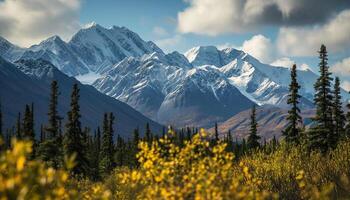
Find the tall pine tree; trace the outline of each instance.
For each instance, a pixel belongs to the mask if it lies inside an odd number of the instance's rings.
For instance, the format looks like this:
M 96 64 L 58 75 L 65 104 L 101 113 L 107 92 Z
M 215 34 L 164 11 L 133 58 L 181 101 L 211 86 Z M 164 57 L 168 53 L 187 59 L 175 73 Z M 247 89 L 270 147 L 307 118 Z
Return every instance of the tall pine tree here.
M 149 123 L 147 121 L 146 126 L 146 134 L 145 132 L 146 141 L 149 143 L 151 143 L 153 138 L 150 127 Z
M 215 122 L 215 142 L 217 143 L 219 140 L 218 125 L 217 122 L 216 124 Z
M 301 122 L 300 110 L 298 106 L 299 102 L 299 98 L 301 97 L 298 92 L 300 88 L 300 86 L 297 81 L 297 74 L 296 65 L 294 64 L 291 69 L 291 82 L 289 86 L 289 93 L 287 102 L 291 107 L 289 111 L 288 112 L 287 121 L 288 119 L 288 124 L 287 128 L 283 131 L 283 135 L 285 135 L 286 141 L 289 143 L 298 143 L 300 138 L 300 129 L 298 126 Z
M 82 132 L 80 118 L 81 117 L 80 113 L 79 98 L 80 98 L 78 85 L 74 83 L 73 88 L 71 96 L 70 110 L 67 114 L 68 120 L 66 124 L 66 131 L 64 135 L 64 155 L 69 156 L 75 155 L 75 164 L 76 164 L 72 170 L 73 174 L 87 174 L 88 166 L 88 162 L 86 156 L 86 151 L 84 141 L 85 143 L 84 133 Z
M 59 125 L 60 117 L 58 113 L 57 107 L 58 103 L 58 95 L 59 97 L 58 85 L 57 81 L 53 80 L 51 84 L 51 89 L 49 107 L 48 118 L 48 124 L 46 128 L 46 132 L 50 135 L 47 136 L 50 138 L 55 138 L 58 136 L 59 132 Z
M 22 128 L 23 126 L 23 131 L 22 129 L 23 134 L 23 138 L 32 141 L 34 143 L 35 138 L 34 127 L 33 111 L 30 107 L 29 105 L 26 105 L 24 114 L 23 123 Z
M 48 124 L 42 132 L 42 141 L 39 147 L 38 152 L 38 156 L 50 166 L 56 168 L 60 167 L 63 163 L 63 155 L 62 140 L 62 136 L 59 132 L 59 125 L 61 118 L 58 114 L 58 108 L 57 110 L 58 102 L 58 98 L 59 94 L 57 81 L 53 80 L 51 84 L 51 90 L 49 103 L 48 120 Z
M 251 114 L 250 131 L 249 138 L 248 136 L 247 143 L 247 147 L 250 149 L 254 149 L 260 147 L 260 143 L 259 142 L 260 136 L 257 135 L 257 127 L 258 125 L 256 119 L 256 109 L 255 104 L 252 108 Z
M 111 112 L 110 116 L 108 120 L 108 114 L 106 113 L 104 114 L 103 125 L 102 144 L 101 148 L 100 157 L 100 162 L 99 169 L 101 176 L 105 176 L 109 174 L 113 168 L 113 152 L 114 147 L 113 142 L 113 123 L 114 117 L 112 113 Z
M 2 106 L 0 101 L 0 151 L 3 150 L 6 145 L 5 142 L 6 142 L 5 139 L 5 134 L 3 132 L 3 126 L 2 111 Z
M 345 137 L 350 138 L 350 102 L 348 102 L 346 106 L 347 106 L 348 110 L 347 114 L 346 115 L 346 120 L 345 133 Z
M 333 108 L 334 128 L 334 132 L 333 139 L 336 143 L 339 138 L 344 137 L 345 130 L 344 129 L 346 119 L 345 116 L 344 112 L 342 108 L 342 103 L 340 85 L 340 81 L 338 77 L 336 77 L 335 80 L 334 89 L 333 94 L 334 92 Z
M 308 135 L 308 141 L 310 149 L 318 149 L 322 152 L 326 152 L 329 148 L 336 141 L 333 141 L 333 119 L 332 115 L 333 111 L 333 97 L 331 89 L 331 81 L 333 80 L 329 71 L 328 62 L 328 57 L 326 47 L 322 45 L 319 52 L 320 56 L 319 55 L 320 60 L 319 67 L 320 76 L 314 85 L 315 91 L 315 95 L 314 100 L 316 107 L 316 114 L 313 120 L 315 124 L 313 128 L 309 130 Z
M 19 111 L 16 124 L 16 137 L 17 139 L 21 139 L 22 137 L 21 118 L 21 114 Z

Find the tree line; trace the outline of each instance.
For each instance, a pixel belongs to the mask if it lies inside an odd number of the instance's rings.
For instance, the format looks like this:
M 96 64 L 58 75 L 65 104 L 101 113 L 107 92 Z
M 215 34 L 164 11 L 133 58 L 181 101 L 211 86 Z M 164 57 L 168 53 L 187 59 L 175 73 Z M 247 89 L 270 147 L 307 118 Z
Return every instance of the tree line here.
M 343 109 L 343 103 L 341 95 L 340 81 L 338 77 L 335 78 L 333 84 L 333 78 L 328 65 L 328 56 L 326 46 L 322 45 L 319 52 L 319 56 L 320 60 L 319 65 L 319 71 L 320 75 L 314 85 L 315 92 L 314 97 L 314 103 L 316 111 L 315 115 L 312 119 L 312 123 L 309 129 L 304 128 L 299 106 L 301 96 L 299 93 L 300 86 L 297 80 L 297 68 L 295 64 L 291 67 L 291 81 L 289 87 L 289 93 L 287 103 L 290 107 L 287 117 L 288 124 L 283 133 L 285 140 L 288 144 L 306 145 L 309 150 L 317 150 L 323 153 L 335 148 L 340 140 L 350 136 L 350 111 L 348 111 L 346 115 Z M 257 126 L 255 114 L 255 107 L 252 107 L 250 134 L 247 141 L 247 146 L 251 148 L 256 148 L 260 147 L 259 141 L 260 137 L 257 134 Z M 347 108 L 350 109 L 350 103 L 347 103 Z

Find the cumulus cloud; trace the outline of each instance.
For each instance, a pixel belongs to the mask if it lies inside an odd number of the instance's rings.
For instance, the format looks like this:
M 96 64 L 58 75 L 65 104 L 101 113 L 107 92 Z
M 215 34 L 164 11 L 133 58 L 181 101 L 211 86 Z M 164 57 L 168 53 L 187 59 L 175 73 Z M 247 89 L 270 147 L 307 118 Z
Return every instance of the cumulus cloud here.
M 284 58 L 280 58 L 272 62 L 271 65 L 279 67 L 283 67 L 288 68 L 292 67 L 293 63 L 294 65 L 295 63 L 294 61 L 287 57 L 282 57 Z
M 326 23 L 322 25 L 317 25 L 310 27 L 299 28 L 291 27 L 284 27 L 280 29 L 278 34 L 277 45 L 280 52 L 285 55 L 296 56 L 313 56 L 317 54 L 317 50 L 319 49 L 321 44 L 326 44 L 328 51 L 333 53 L 340 52 L 349 47 L 350 43 L 350 35 L 349 37 L 350 29 L 350 9 L 341 12 L 333 18 Z
M 79 18 L 80 0 L 5 0 L 0 2 L 0 35 L 21 46 L 28 46 L 34 43 L 37 43 L 53 35 L 59 35 L 64 39 L 68 39 L 80 27 L 79 22 Z
M 256 35 L 251 38 L 251 39 L 244 41 L 242 46 L 241 49 L 246 52 L 263 62 L 271 62 L 271 61 L 273 58 L 274 47 L 269 38 L 266 37 L 262 35 Z
M 312 71 L 309 65 L 305 64 L 306 63 L 299 64 L 295 62 L 295 61 L 288 57 L 284 57 L 280 58 L 272 62 L 270 65 L 274 66 L 279 67 L 291 68 L 294 64 L 297 64 L 297 68 L 298 70 L 302 70 L 304 71 L 308 70 Z
M 350 91 L 350 82 L 348 81 L 344 81 L 341 83 L 341 87 L 347 91 Z
M 346 58 L 336 63 L 332 66 L 331 65 L 330 70 L 335 74 L 333 75 L 344 77 L 349 77 L 350 75 L 350 57 Z
M 184 11 L 178 13 L 178 28 L 180 32 L 187 33 L 194 33 L 210 35 L 216 35 L 224 33 L 237 33 L 254 29 L 261 26 L 280 25 L 290 25 L 294 26 L 316 24 L 323 23 L 336 13 L 350 7 L 350 1 L 346 0 L 266 0 L 221 0 L 220 2 L 211 0 L 184 0 L 190 4 Z

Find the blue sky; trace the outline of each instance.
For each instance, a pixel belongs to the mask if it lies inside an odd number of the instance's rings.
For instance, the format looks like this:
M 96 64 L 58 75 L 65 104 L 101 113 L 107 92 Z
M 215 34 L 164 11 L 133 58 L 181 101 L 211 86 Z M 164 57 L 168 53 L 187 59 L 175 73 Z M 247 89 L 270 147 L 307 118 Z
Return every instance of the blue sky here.
M 329 62 L 333 73 L 341 78 L 343 87 L 350 88 L 350 0 L 344 0 L 237 0 L 99 0 L 24 0 L 20 1 L 10 0 L 0 0 L 0 35 L 20 46 L 29 46 L 39 42 L 53 35 L 59 35 L 66 41 L 83 26 L 93 21 L 108 28 L 113 25 L 124 26 L 137 33 L 145 40 L 152 40 L 166 52 L 177 51 L 183 53 L 194 46 L 207 45 L 214 45 L 221 48 L 226 47 L 234 47 L 246 51 L 265 63 L 290 67 L 294 62 L 301 68 L 310 68 L 316 72 L 318 62 L 317 51 L 322 43 L 326 44 L 329 51 Z

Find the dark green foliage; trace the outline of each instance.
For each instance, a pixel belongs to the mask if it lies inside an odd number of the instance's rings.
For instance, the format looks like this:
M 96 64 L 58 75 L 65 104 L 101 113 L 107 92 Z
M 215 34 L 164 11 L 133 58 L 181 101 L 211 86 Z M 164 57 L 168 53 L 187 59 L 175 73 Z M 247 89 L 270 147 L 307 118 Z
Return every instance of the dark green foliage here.
M 56 168 L 60 167 L 63 163 L 63 159 L 62 136 L 59 130 L 59 126 L 61 118 L 58 113 L 57 109 L 59 92 L 58 89 L 58 85 L 57 81 L 52 81 L 51 86 L 50 101 L 49 105 L 48 118 L 48 124 L 44 129 L 42 126 L 41 133 L 41 142 L 39 146 L 39 150 L 38 156 L 50 166 Z
M 48 118 L 48 124 L 45 130 L 48 134 L 48 138 L 54 138 L 58 136 L 59 132 L 59 122 L 61 118 L 58 114 L 57 108 L 58 102 L 58 98 L 59 94 L 58 89 L 58 85 L 57 81 L 52 81 L 51 86 L 51 90 L 49 107 Z
M 123 166 L 127 164 L 126 159 L 125 149 L 126 147 L 124 139 L 118 134 L 117 138 L 116 147 L 116 152 L 115 157 L 116 165 L 119 166 Z
M 80 117 L 81 117 L 80 113 L 79 98 L 80 97 L 79 92 L 78 84 L 74 84 L 73 89 L 71 96 L 71 110 L 67 114 L 68 120 L 66 124 L 66 131 L 64 137 L 63 145 L 64 149 L 64 155 L 69 156 L 75 155 L 76 157 L 75 162 L 76 164 L 72 171 L 75 174 L 87 174 L 88 166 L 88 162 L 86 157 L 86 153 L 84 141 L 84 136 L 81 127 Z
M 233 140 L 231 132 L 231 130 L 228 130 L 228 132 L 226 138 L 227 148 L 226 146 L 227 151 L 232 152 L 234 151 Z
M 131 165 L 134 166 L 138 166 L 138 162 L 136 156 L 138 152 L 138 144 L 140 140 L 139 129 L 137 129 L 139 128 L 135 129 L 133 133 L 133 137 L 130 152 L 131 150 L 131 163 L 132 161 Z
M 186 133 L 186 140 L 190 141 L 192 136 L 192 133 L 190 127 L 187 127 L 186 130 L 187 130 Z
M 250 149 L 254 149 L 260 147 L 260 142 L 259 144 L 260 136 L 257 135 L 257 124 L 258 126 L 256 119 L 256 109 L 255 104 L 252 108 L 251 117 L 250 128 L 250 132 L 249 136 L 247 140 L 247 147 Z
M 348 102 L 346 106 L 347 106 L 348 111 L 346 115 L 346 120 L 345 133 L 345 137 L 350 138 L 350 102 Z
M 149 123 L 146 124 L 146 126 L 145 139 L 148 143 L 152 143 L 150 142 L 154 139 L 152 139 L 152 134 Z
M 99 126 L 95 132 L 93 137 L 89 135 L 88 136 L 88 145 L 87 143 L 88 149 L 89 169 L 90 169 L 89 173 L 89 177 L 93 180 L 98 181 L 96 180 L 100 180 L 99 166 L 100 162 L 101 141 L 101 134 Z
M 22 137 L 21 121 L 21 113 L 18 113 L 18 115 L 16 125 L 16 137 L 17 139 L 21 139 Z
M 23 139 L 27 139 L 28 140 L 33 141 L 35 136 L 34 133 L 34 127 L 31 110 L 29 106 L 30 105 L 26 105 L 24 115 L 22 127 L 23 127 L 22 134 L 23 132 Z
M 344 136 L 345 131 L 344 128 L 346 119 L 345 116 L 344 112 L 342 108 L 342 103 L 340 85 L 340 81 L 338 77 L 336 77 L 335 80 L 334 89 L 333 93 L 334 93 L 333 105 L 333 109 L 334 127 L 334 132 L 333 136 L 334 138 L 333 140 L 337 142 L 339 138 L 345 137 Z
M 35 153 L 36 149 L 36 145 L 34 127 L 34 107 L 32 103 L 32 106 L 26 105 L 25 109 L 24 116 L 22 124 L 22 128 L 21 139 L 23 139 L 31 141 L 33 145 L 33 147 L 32 145 L 33 151 L 31 155 L 31 158 L 34 158 Z
M 300 86 L 297 81 L 297 72 L 295 63 L 292 67 L 291 72 L 291 82 L 289 86 L 289 93 L 288 97 L 287 104 L 291 106 L 287 116 L 288 124 L 287 128 L 283 131 L 283 135 L 285 136 L 287 142 L 290 143 L 299 143 L 300 135 L 300 129 L 298 126 L 301 122 L 300 110 L 298 106 L 300 97 L 301 97 L 298 92 L 300 88 Z
M 219 140 L 218 126 L 217 122 L 216 124 L 215 122 L 215 141 L 218 142 Z
M 1 152 L 4 148 L 5 150 L 6 143 L 5 139 L 5 135 L 3 131 L 3 123 L 2 114 L 2 110 L 1 101 L 0 104 L 0 150 Z
M 100 154 L 100 159 L 99 170 L 100 174 L 104 176 L 110 173 L 113 168 L 114 164 L 113 156 L 114 152 L 113 135 L 113 125 L 114 117 L 112 113 L 110 113 L 109 118 L 107 113 L 104 114 L 103 125 L 102 144 Z
M 332 115 L 333 111 L 333 97 L 331 89 L 331 81 L 333 80 L 329 71 L 328 62 L 328 57 L 326 47 L 322 45 L 319 52 L 320 56 L 319 55 L 320 60 L 319 67 L 320 76 L 314 85 L 315 91 L 314 101 L 316 108 L 316 114 L 313 120 L 315 124 L 313 128 L 309 131 L 308 135 L 309 145 L 310 149 L 318 149 L 322 151 L 322 152 L 326 152 L 330 147 L 334 146 L 335 143 L 333 135 L 333 119 Z

